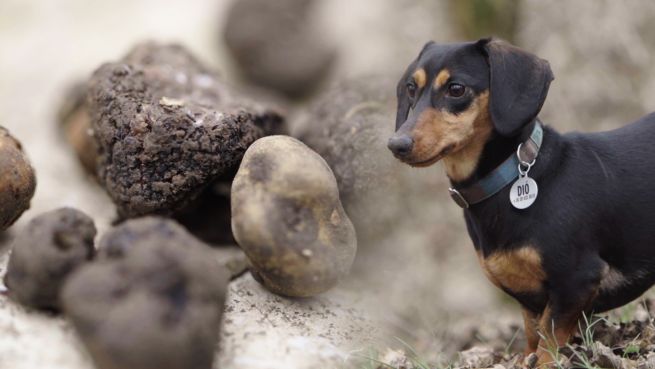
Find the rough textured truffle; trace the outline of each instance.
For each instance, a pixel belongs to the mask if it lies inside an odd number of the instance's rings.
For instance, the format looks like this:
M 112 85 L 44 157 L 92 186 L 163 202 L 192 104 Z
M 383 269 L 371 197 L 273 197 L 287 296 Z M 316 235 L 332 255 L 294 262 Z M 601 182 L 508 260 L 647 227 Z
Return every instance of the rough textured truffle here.
M 269 289 L 276 293 L 288 296 L 311 296 L 322 292 L 332 287 L 349 272 L 357 249 L 355 230 L 341 204 L 335 178 L 327 164 L 320 156 L 296 139 L 286 136 L 272 136 L 259 139 L 247 151 L 232 186 L 232 227 L 235 238 L 250 260 L 253 275 Z
M 251 102 L 235 93 L 217 79 L 217 75 L 202 65 L 181 46 L 146 43 L 135 47 L 121 62 L 104 64 L 93 75 L 89 84 L 88 98 L 92 124 L 99 152 L 97 175 L 117 205 L 120 217 L 132 217 L 151 213 L 168 215 L 185 206 L 218 177 L 238 165 L 247 147 L 258 138 L 281 128 L 282 118 L 275 111 Z
M 101 369 L 180 369 L 209 369 L 212 365 L 229 274 L 226 268 L 220 266 L 207 246 L 194 238 L 173 221 L 155 217 L 147 217 L 128 221 L 108 232 L 100 241 L 98 260 L 78 270 L 67 282 L 62 295 L 64 309 L 89 351 L 97 367 Z
M 94 239 L 96 232 L 93 220 L 82 212 L 69 208 L 62 208 L 39 215 L 30 221 L 25 228 L 18 234 L 13 242 L 12 252 L 9 260 L 7 273 L 4 280 L 9 290 L 9 296 L 18 302 L 27 306 L 42 309 L 59 310 L 59 296 L 61 288 L 67 278 L 76 268 L 90 260 L 94 254 Z
M 9 134 L 8 130 L 0 126 L 0 232 L 6 229 L 10 226 L 19 218 L 22 213 L 30 207 L 30 201 L 35 192 L 36 182 L 35 173 L 22 149 L 21 144 Z
M 327 75 L 336 59 L 336 47 L 329 42 L 321 28 L 316 9 L 319 1 L 313 0 L 240 0 L 234 2 L 229 12 L 224 32 L 224 37 L 228 47 L 244 75 L 255 83 L 295 97 L 301 96 L 313 90 Z

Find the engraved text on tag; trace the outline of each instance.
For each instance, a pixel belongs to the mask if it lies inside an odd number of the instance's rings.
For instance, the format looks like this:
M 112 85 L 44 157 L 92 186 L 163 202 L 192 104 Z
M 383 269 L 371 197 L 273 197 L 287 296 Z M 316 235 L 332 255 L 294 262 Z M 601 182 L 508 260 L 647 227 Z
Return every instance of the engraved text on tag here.
M 522 176 L 516 181 L 512 185 L 510 191 L 510 201 L 513 206 L 518 209 L 525 209 L 533 204 L 537 197 L 538 191 L 538 187 L 536 182 L 531 178 L 527 176 Z

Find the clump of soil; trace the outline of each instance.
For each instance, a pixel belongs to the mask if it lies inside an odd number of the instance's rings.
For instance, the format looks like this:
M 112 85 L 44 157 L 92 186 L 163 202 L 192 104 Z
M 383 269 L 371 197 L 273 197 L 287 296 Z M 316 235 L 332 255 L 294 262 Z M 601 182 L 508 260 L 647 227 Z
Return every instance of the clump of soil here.
M 208 246 L 197 240 L 172 220 L 154 217 L 146 217 L 127 221 L 108 232 L 99 243 L 99 254 L 97 260 L 76 271 L 65 285 L 62 295 L 63 307 L 86 346 L 96 366 L 101 369 L 132 368 L 137 369 L 208 369 L 212 366 L 229 274 L 226 268 L 220 266 Z
M 0 232 L 4 231 L 16 221 L 22 214 L 26 210 L 30 207 L 30 201 L 34 194 L 36 186 L 36 179 L 34 171 L 27 157 L 23 151 L 20 142 L 10 135 L 8 130 L 0 125 Z
M 217 179 L 237 166 L 248 146 L 258 138 L 281 129 L 284 120 L 277 111 L 244 98 L 221 82 L 216 74 L 204 66 L 182 46 L 145 43 L 137 46 L 119 62 L 105 64 L 95 71 L 88 85 L 88 100 L 92 126 L 98 150 L 97 171 L 98 178 L 118 207 L 119 217 L 128 218 L 148 214 L 170 215 L 183 208 L 195 199 L 203 190 Z
M 223 32 L 227 46 L 245 76 L 255 83 L 275 90 L 292 97 L 299 97 L 311 92 L 324 80 L 336 60 L 336 47 L 329 42 L 320 26 L 316 10 L 319 0 L 241 0 L 234 2 L 227 16 L 227 21 Z
M 93 220 L 85 214 L 77 210 L 69 208 L 62 208 L 38 216 L 30 221 L 25 228 L 15 237 L 4 281 L 9 290 L 9 297 L 25 306 L 41 309 L 56 310 L 60 309 L 59 295 L 66 278 L 77 268 L 93 258 L 94 252 L 94 239 L 96 232 Z
M 287 136 L 269 136 L 256 141 L 247 151 L 232 185 L 232 227 L 235 238 L 250 260 L 253 276 L 271 291 L 286 296 L 310 296 L 323 292 L 337 284 L 350 270 L 357 248 L 355 230 L 341 204 L 335 178 L 330 168 L 320 156 L 298 140 Z

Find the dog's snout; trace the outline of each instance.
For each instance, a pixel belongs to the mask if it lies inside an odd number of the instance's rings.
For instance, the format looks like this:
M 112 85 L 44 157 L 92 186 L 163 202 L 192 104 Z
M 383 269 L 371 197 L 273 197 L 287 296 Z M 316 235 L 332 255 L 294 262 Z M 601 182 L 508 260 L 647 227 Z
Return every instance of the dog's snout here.
M 397 156 L 404 157 L 411 153 L 413 144 L 412 138 L 406 135 L 401 135 L 399 136 L 394 136 L 390 138 L 387 145 L 390 150 Z

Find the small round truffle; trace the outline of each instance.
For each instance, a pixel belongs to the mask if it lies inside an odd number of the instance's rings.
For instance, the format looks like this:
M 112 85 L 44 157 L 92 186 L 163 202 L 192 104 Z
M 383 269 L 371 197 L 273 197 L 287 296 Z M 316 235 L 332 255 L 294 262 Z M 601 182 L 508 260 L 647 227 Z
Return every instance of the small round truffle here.
M 0 232 L 11 226 L 30 205 L 30 201 L 34 194 L 36 186 L 36 180 L 34 171 L 22 149 L 21 144 L 14 138 L 9 133 L 6 129 L 0 126 Z
M 341 204 L 335 178 L 330 168 L 320 156 L 296 139 L 286 136 L 271 136 L 257 140 L 247 151 L 232 185 L 232 227 L 235 238 L 248 257 L 253 275 L 272 292 L 287 296 L 311 296 L 322 292 L 332 287 L 349 272 L 356 253 L 356 237 L 354 228 Z
M 337 49 L 327 38 L 321 28 L 317 8 L 319 1 L 313 0 L 240 0 L 234 2 L 229 12 L 224 30 L 224 39 L 229 50 L 245 76 L 256 84 L 273 89 L 292 97 L 301 97 L 311 92 L 324 80 L 336 60 Z
M 82 212 L 69 208 L 62 208 L 39 215 L 30 221 L 25 228 L 16 237 L 14 241 L 6 275 L 4 280 L 9 292 L 9 297 L 24 305 L 38 309 L 59 310 L 59 294 L 63 284 L 72 271 L 92 258 L 94 254 L 94 239 L 96 232 L 93 220 Z
M 78 270 L 65 285 L 62 295 L 63 307 L 99 369 L 211 369 L 229 275 L 227 270 L 219 265 L 210 248 L 193 237 L 175 222 L 163 218 L 147 217 L 127 221 L 108 232 L 99 243 L 99 254 L 97 260 Z

